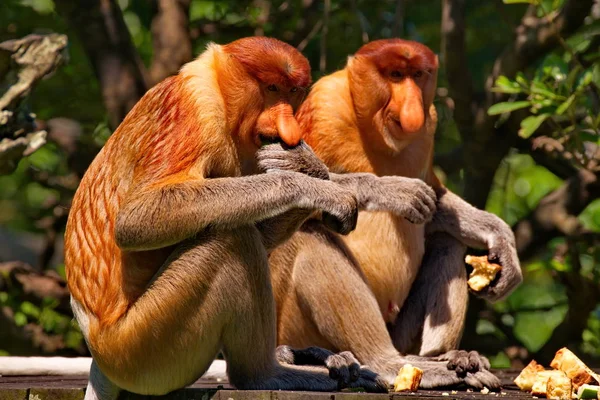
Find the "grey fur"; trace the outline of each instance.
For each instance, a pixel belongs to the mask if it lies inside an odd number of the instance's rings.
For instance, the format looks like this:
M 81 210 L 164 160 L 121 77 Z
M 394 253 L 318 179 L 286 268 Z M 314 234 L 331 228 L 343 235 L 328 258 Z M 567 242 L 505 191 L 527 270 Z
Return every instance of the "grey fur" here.
M 446 189 L 441 189 L 438 194 L 438 209 L 433 220 L 427 225 L 427 233 L 446 232 L 458 239 L 469 247 L 488 249 L 488 259 L 492 262 L 497 262 L 502 265 L 502 269 L 490 286 L 475 294 L 493 302 L 506 298 L 522 281 L 522 273 L 517 253 L 514 234 L 511 229 L 502 219 L 491 213 L 475 208 L 456 195 Z

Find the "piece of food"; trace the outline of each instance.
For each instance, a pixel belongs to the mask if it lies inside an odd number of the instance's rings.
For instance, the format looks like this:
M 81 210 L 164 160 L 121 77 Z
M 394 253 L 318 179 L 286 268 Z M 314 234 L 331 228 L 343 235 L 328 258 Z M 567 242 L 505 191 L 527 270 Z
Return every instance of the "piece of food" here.
M 535 360 L 532 360 L 521 372 L 514 382 L 521 390 L 526 391 L 531 391 L 533 385 L 536 379 L 538 371 L 544 371 L 544 367 L 536 362 Z
M 561 379 L 563 377 L 567 377 L 563 371 L 555 370 L 546 370 L 537 373 L 536 378 L 534 382 L 531 390 L 531 394 L 535 396 L 546 396 L 547 390 L 547 385 L 549 380 L 553 377 L 557 379 Z
M 561 400 L 570 400 L 572 395 L 572 384 L 571 380 L 566 375 L 562 376 L 556 375 L 551 375 L 547 382 L 546 392 L 546 396 L 548 399 Z
M 581 385 L 589 383 L 600 383 L 600 377 L 596 374 L 579 359 L 575 354 L 565 347 L 557 351 L 554 358 L 551 363 L 551 367 L 562 371 L 573 381 L 573 389 L 577 390 Z
M 474 291 L 480 291 L 486 287 L 492 282 L 496 275 L 502 268 L 499 264 L 494 264 L 489 262 L 486 256 L 478 256 L 466 255 L 465 262 L 474 268 L 469 277 L 468 284 Z
M 578 388 L 577 397 L 579 399 L 600 399 L 600 386 L 585 384 L 584 384 Z
M 394 384 L 394 391 L 416 391 L 420 384 L 423 373 L 422 370 L 409 364 L 405 364 L 399 371 L 395 379 Z

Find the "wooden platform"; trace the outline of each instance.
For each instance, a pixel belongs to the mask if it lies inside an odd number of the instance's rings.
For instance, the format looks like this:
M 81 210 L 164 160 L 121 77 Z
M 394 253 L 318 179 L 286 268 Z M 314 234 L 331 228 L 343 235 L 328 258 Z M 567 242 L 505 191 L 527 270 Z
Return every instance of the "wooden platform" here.
M 444 400 L 457 399 L 463 400 L 522 399 L 532 399 L 532 395 L 519 391 L 512 381 L 519 371 L 503 370 L 497 370 L 493 371 L 502 379 L 503 387 L 501 391 L 484 394 L 477 391 L 469 392 L 464 389 L 453 391 L 452 389 L 431 391 L 421 390 L 414 393 L 400 393 L 378 394 L 347 392 L 324 393 L 318 392 L 260 391 L 243 391 L 233 390 L 227 382 L 220 382 L 205 380 L 199 380 L 193 385 L 185 389 L 176 391 L 164 396 L 143 396 L 124 393 L 119 399 L 139 399 L 210 400 L 358 400 L 386 400 L 419 399 Z M 87 382 L 86 377 L 58 376 L 30 376 L 24 377 L 13 376 L 9 377 L 0 377 L 0 400 L 82 400 Z

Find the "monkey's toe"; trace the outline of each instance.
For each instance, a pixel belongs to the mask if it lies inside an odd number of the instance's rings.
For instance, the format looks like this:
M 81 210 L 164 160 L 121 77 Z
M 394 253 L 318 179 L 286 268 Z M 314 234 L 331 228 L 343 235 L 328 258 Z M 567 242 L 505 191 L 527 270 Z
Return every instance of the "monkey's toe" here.
M 384 378 L 372 371 L 365 367 L 361 367 L 359 370 L 359 374 L 358 379 L 352 382 L 347 386 L 350 388 L 363 388 L 365 391 L 375 393 L 387 393 L 389 390 L 389 386 L 388 382 Z
M 338 354 L 331 355 L 324 361 L 329 371 L 329 376 L 333 379 L 337 380 L 340 388 L 347 387 L 350 383 L 358 380 L 360 376 L 360 365 L 357 360 L 351 352 L 346 351 Z
M 489 389 L 499 389 L 501 386 L 501 380 L 489 371 L 484 370 L 473 373 L 468 373 L 464 380 L 466 384 L 474 388 L 479 389 L 486 387 Z
M 464 377 L 468 372 L 473 373 L 485 370 L 489 370 L 490 366 L 489 360 L 475 351 L 453 350 L 440 356 L 439 359 L 448 361 L 447 368 L 455 371 L 457 375 Z

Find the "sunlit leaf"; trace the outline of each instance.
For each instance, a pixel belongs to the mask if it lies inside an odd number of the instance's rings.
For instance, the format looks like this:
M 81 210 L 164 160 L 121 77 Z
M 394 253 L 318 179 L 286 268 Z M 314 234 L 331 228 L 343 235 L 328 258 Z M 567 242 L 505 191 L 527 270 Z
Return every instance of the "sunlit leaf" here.
M 488 115 L 496 115 L 514 111 L 520 109 L 530 107 L 531 103 L 528 101 L 518 101 L 516 102 L 503 102 L 492 105 L 488 110 Z
M 571 106 L 576 98 L 576 96 L 574 95 L 572 95 L 556 109 L 556 114 L 561 115 Z
M 548 87 L 541 82 L 539 81 L 534 81 L 531 88 L 532 93 L 538 94 L 546 97 L 552 99 L 556 99 L 561 97 L 551 91 Z
M 550 115 L 548 114 L 540 114 L 542 115 L 530 116 L 524 119 L 521 123 L 521 128 L 519 131 L 519 135 L 523 138 L 529 138 L 540 126 Z
M 20 312 L 16 312 L 14 315 L 14 320 L 16 325 L 19 326 L 23 326 L 27 324 L 27 317 L 24 313 Z
M 495 92 L 502 93 L 512 94 L 521 93 L 522 89 L 518 83 L 512 81 L 505 76 L 501 76 L 496 79 L 495 86 L 492 90 Z

